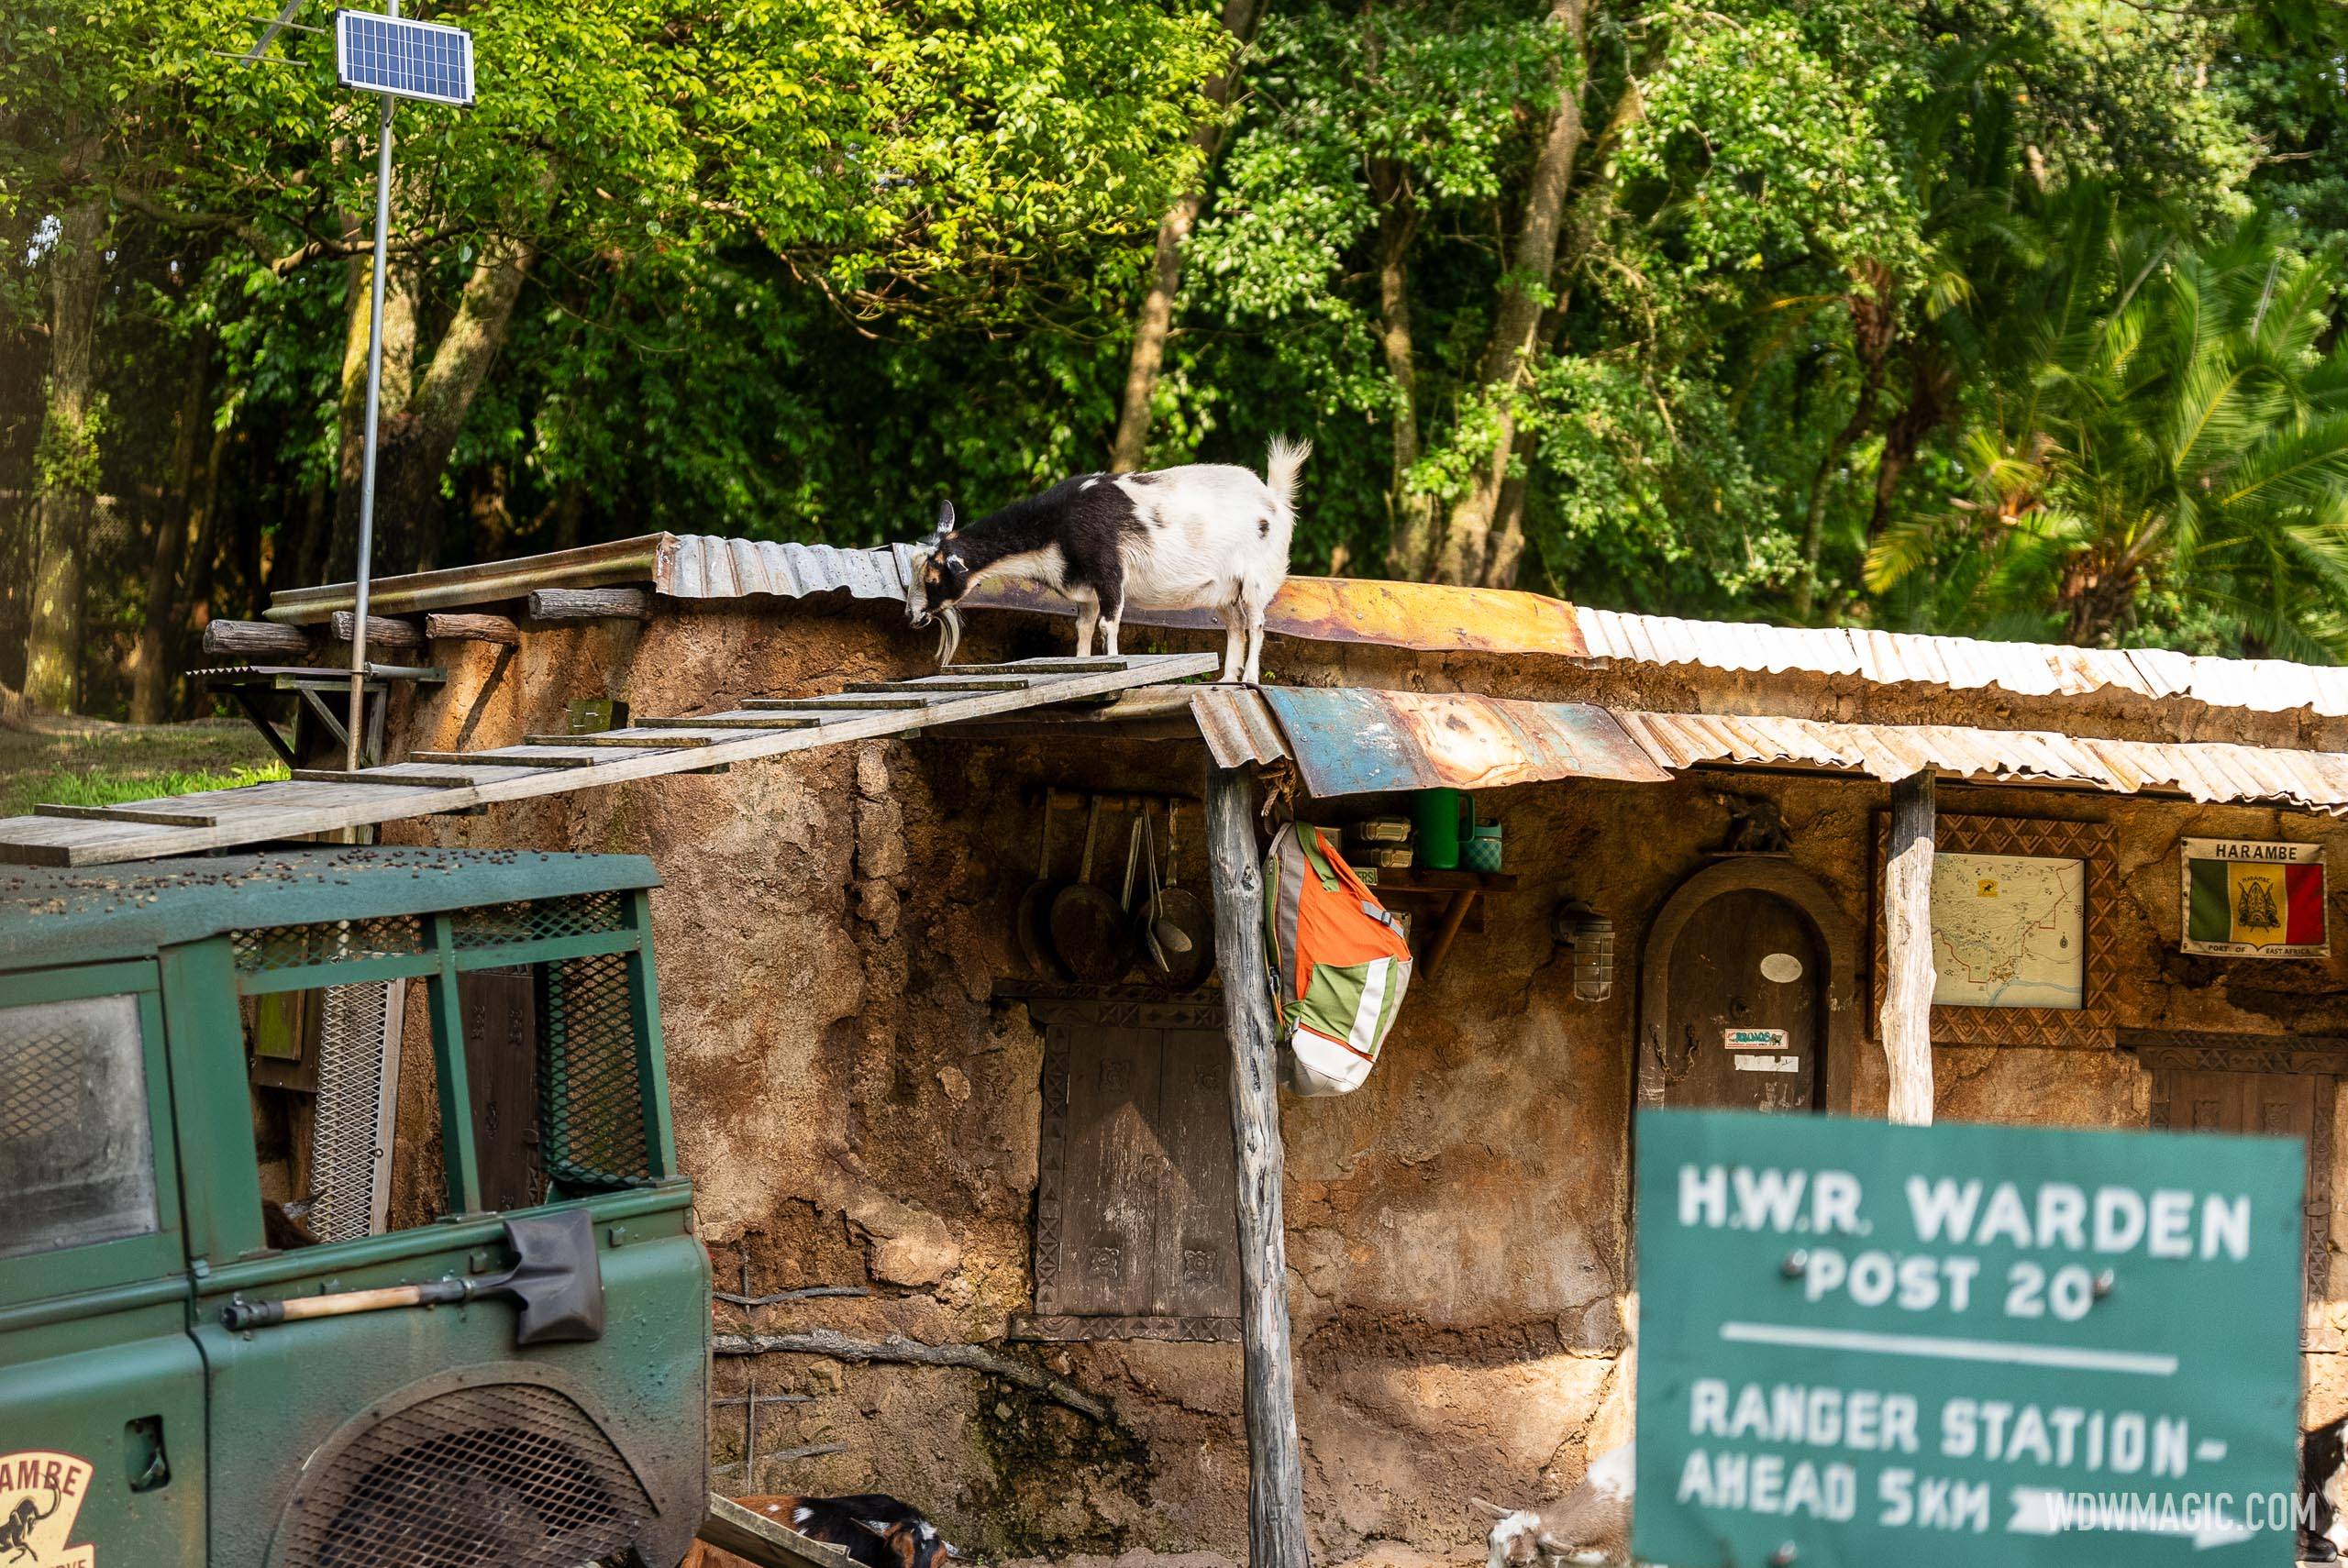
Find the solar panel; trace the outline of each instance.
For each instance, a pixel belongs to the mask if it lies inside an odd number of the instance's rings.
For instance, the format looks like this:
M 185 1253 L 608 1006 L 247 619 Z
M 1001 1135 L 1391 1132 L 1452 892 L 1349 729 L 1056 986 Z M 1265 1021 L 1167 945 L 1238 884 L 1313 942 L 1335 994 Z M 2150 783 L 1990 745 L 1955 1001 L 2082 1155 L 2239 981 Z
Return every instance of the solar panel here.
M 472 42 L 470 33 L 460 28 L 352 10 L 335 12 L 338 78 L 346 86 L 409 98 L 471 107 L 474 100 Z

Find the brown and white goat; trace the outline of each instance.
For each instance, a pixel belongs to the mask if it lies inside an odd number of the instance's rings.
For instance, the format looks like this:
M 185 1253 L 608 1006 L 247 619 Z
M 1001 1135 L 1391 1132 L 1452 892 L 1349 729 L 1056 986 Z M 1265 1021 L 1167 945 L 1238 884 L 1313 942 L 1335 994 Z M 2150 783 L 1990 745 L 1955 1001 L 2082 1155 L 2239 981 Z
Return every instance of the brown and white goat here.
M 1602 1454 L 1591 1463 L 1581 1481 L 1564 1496 L 1537 1509 L 1509 1510 L 1478 1497 L 1470 1501 L 1495 1519 L 1489 1534 L 1488 1568 L 1552 1568 L 1556 1564 L 1594 1565 L 1627 1563 L 1635 1478 L 1634 1444 L 1626 1442 Z

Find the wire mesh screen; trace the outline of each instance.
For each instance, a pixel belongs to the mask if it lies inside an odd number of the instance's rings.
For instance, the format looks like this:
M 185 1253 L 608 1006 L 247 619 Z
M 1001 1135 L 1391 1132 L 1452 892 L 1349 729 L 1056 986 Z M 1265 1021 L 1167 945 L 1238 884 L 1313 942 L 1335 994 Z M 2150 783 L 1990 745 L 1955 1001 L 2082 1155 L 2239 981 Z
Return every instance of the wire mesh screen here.
M 236 966 L 240 973 L 255 973 L 394 955 L 413 955 L 424 951 L 423 922 L 415 916 L 393 916 L 354 921 L 258 928 L 235 932 L 230 935 Z
M 624 922 L 625 896 L 615 890 L 529 901 L 481 906 L 460 911 L 452 918 L 453 946 L 461 951 L 533 941 L 619 931 Z
M 0 1257 L 154 1231 L 159 1222 L 138 1000 L 128 994 L 0 1009 L 0 1189 L 9 1196 L 0 1209 Z
M 406 984 L 404 980 L 332 987 L 324 990 L 317 1066 L 318 1077 L 312 1148 L 312 1177 L 316 1195 L 306 1224 L 322 1242 L 339 1242 L 382 1232 L 385 1224 L 400 1019 Z
M 637 1061 L 636 971 L 627 955 L 609 953 L 542 966 L 545 999 L 539 1079 L 539 1128 L 547 1176 L 572 1188 L 624 1187 L 650 1178 Z
M 419 1401 L 367 1429 L 305 1478 L 288 1505 L 273 1559 L 282 1568 L 564 1568 L 617 1558 L 655 1514 L 648 1494 L 610 1438 L 576 1402 L 557 1390 L 532 1384 L 496 1384 L 453 1391 Z

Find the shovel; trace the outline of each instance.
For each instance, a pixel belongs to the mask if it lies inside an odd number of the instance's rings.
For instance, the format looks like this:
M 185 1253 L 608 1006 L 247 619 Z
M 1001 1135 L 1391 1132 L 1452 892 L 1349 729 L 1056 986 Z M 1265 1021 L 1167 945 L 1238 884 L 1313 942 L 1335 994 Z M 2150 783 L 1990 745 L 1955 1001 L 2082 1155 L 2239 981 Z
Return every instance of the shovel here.
M 504 1273 L 480 1277 L 449 1277 L 424 1283 L 261 1302 L 233 1300 L 223 1309 L 222 1321 L 234 1332 L 300 1320 L 409 1307 L 466 1303 L 487 1295 L 512 1297 L 520 1302 L 516 1345 L 593 1341 L 603 1337 L 605 1308 L 592 1218 L 583 1208 L 557 1214 L 506 1220 L 505 1241 L 515 1255 L 515 1264 Z

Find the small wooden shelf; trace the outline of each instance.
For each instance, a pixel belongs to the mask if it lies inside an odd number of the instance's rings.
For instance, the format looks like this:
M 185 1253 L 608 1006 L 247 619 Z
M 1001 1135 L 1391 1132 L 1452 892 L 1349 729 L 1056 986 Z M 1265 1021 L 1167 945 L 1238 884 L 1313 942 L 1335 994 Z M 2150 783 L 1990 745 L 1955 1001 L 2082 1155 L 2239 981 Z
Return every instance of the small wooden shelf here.
M 1413 867 L 1381 869 L 1370 890 L 1384 903 L 1416 906 L 1433 912 L 1432 931 L 1416 936 L 1419 969 L 1430 983 L 1438 976 L 1458 933 L 1486 895 L 1515 889 L 1518 878 L 1512 874 Z

